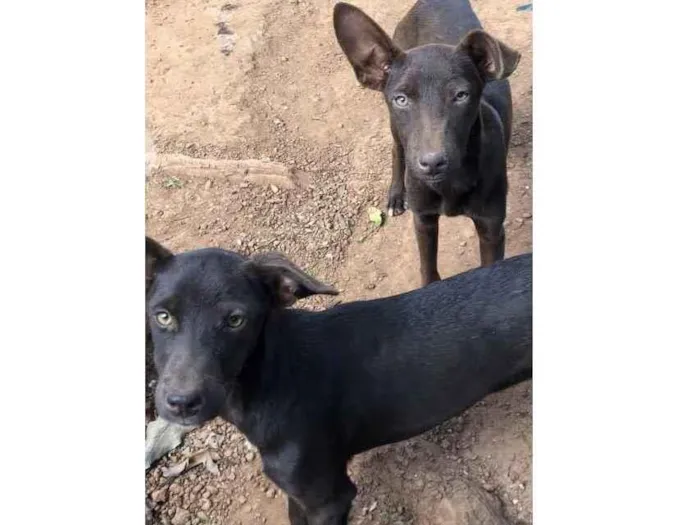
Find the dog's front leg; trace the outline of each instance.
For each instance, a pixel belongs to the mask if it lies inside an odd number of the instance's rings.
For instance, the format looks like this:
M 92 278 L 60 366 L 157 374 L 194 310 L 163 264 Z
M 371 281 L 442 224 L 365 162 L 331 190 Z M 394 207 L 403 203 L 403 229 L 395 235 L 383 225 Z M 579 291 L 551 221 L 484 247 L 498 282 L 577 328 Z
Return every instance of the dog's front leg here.
M 405 160 L 403 147 L 394 134 L 392 153 L 392 178 L 388 197 L 387 212 L 389 216 L 397 216 L 403 214 L 407 207 L 405 196 Z
M 301 505 L 295 501 L 292 497 L 288 497 L 288 514 L 289 520 L 291 525 L 309 525 L 306 513 Z
M 441 279 L 437 269 L 438 235 L 439 237 L 439 215 L 414 213 L 414 225 L 420 258 L 420 268 L 422 283 L 423 287 L 433 282 Z
M 347 525 L 352 502 L 356 495 L 357 491 L 356 487 L 350 480 L 346 473 L 343 473 L 341 477 L 336 479 L 333 483 L 332 491 L 328 492 L 326 497 L 323 497 L 321 492 L 316 492 L 309 500 L 306 510 L 309 525 Z
M 473 218 L 476 230 L 479 238 L 480 250 L 481 266 L 487 266 L 504 258 L 505 246 L 505 233 L 503 225 L 503 218 Z
M 356 494 L 356 488 L 344 472 L 335 481 L 331 479 L 319 481 L 303 487 L 293 484 L 281 483 L 297 494 L 293 497 L 288 495 L 288 516 L 291 525 L 347 525 L 352 502 Z
M 351 505 L 357 491 L 346 472 L 347 457 L 319 454 L 317 450 L 311 453 L 305 448 L 301 451 L 296 444 L 270 453 L 262 453 L 264 473 L 288 495 L 288 515 L 291 525 L 347 525 Z

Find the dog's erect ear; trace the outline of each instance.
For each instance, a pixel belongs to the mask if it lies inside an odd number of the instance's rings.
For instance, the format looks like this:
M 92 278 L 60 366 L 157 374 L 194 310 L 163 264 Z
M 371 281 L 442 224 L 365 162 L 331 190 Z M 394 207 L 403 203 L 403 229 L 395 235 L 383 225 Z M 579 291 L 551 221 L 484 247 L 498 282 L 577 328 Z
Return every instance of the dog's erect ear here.
M 256 277 L 260 278 L 271 291 L 275 300 L 275 304 L 279 306 L 290 306 L 299 299 L 317 294 L 338 295 L 338 291 L 312 277 L 300 269 L 280 253 L 274 253 L 255 254 L 246 264 L 246 269 L 252 272 Z
M 174 255 L 172 253 L 150 237 L 146 236 L 146 291 L 147 293 L 152 282 L 157 265 L 163 262 Z
M 372 19 L 359 9 L 349 4 L 341 2 L 334 6 L 333 20 L 336 37 L 341 48 L 352 65 L 358 80 L 363 86 L 376 90 L 383 90 L 392 62 L 403 56 L 403 51 L 396 46 L 391 39 Z
M 504 79 L 508 77 L 514 72 L 518 65 L 521 57 L 520 53 L 509 47 L 505 44 L 482 30 L 473 30 L 467 34 L 457 47 L 457 51 L 466 53 L 472 60 L 478 69 L 484 81 L 490 81 Z

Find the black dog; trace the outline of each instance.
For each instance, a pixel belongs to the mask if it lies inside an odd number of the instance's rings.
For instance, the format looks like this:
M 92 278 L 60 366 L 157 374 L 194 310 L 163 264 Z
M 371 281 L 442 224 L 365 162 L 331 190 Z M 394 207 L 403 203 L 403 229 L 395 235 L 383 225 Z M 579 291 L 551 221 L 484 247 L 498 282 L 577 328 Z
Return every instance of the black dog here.
M 291 525 L 345 525 L 356 490 L 346 473 L 347 462 L 357 453 L 414 436 L 459 413 L 488 394 L 532 377 L 532 318 L 531 255 L 517 256 L 396 297 L 344 304 L 322 312 L 284 309 L 298 299 L 314 294 L 337 294 L 335 290 L 303 272 L 282 256 L 268 253 L 247 259 L 235 253 L 218 249 L 205 249 L 173 255 L 150 240 L 146 243 L 150 287 L 147 309 L 159 379 L 155 402 L 161 417 L 184 424 L 200 424 L 218 415 L 234 424 L 259 449 L 266 474 L 287 494 Z
M 359 9 L 346 3 L 337 3 L 334 10 L 334 25 L 337 39 L 362 85 L 383 92 L 389 110 L 393 140 L 393 170 L 388 202 L 388 215 L 400 215 L 407 206 L 414 212 L 414 223 L 420 256 L 423 285 L 440 279 L 437 267 L 438 227 L 439 215 L 466 215 L 474 221 L 480 243 L 481 265 L 485 266 L 503 258 L 505 249 L 504 221 L 506 210 L 507 178 L 506 161 L 511 131 L 512 109 L 510 86 L 506 79 L 516 68 L 521 55 L 482 30 L 479 21 L 467 0 L 419 0 L 399 23 L 392 41 L 375 22 Z

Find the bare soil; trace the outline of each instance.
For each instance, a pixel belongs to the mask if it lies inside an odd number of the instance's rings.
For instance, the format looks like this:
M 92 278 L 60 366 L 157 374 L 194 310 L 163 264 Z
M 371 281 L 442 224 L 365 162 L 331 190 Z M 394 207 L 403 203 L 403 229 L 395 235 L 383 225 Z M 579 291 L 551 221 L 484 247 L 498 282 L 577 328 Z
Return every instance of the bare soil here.
M 390 176 L 390 137 L 387 115 L 379 93 L 360 89 L 334 38 L 331 21 L 332 0 L 146 0 L 147 95 L 146 225 L 148 233 L 175 251 L 215 245 L 245 253 L 276 249 L 343 292 L 339 298 L 306 300 L 298 306 L 321 309 L 336 302 L 379 297 L 413 289 L 419 285 L 418 258 L 409 212 L 377 228 L 367 218 L 368 206 L 384 207 Z M 351 524 L 397 525 L 532 524 L 531 462 L 532 386 L 529 381 L 486 399 L 462 415 L 423 435 L 357 456 L 349 468 L 359 491 L 351 517 Z M 214 524 L 220 525 L 287 524 L 284 497 L 262 474 L 258 454 L 232 426 L 217 419 L 187 435 L 183 446 L 164 458 L 147 473 L 146 494 L 149 520 L 165 525 Z M 520 2 L 505 0 L 471 0 L 486 29 L 523 53 L 519 68 L 512 77 L 515 122 L 509 161 L 509 188 L 506 256 L 531 251 L 532 96 L 531 14 L 515 11 Z M 463 218 L 441 220 L 439 266 L 443 278 L 478 265 L 478 244 L 472 224 Z M 405 0 L 357 0 L 353 3 L 364 9 L 390 33 L 412 2 Z M 163 478 L 163 470 L 188 454 L 206 448 L 217 451 L 218 475 L 198 466 L 175 478 Z

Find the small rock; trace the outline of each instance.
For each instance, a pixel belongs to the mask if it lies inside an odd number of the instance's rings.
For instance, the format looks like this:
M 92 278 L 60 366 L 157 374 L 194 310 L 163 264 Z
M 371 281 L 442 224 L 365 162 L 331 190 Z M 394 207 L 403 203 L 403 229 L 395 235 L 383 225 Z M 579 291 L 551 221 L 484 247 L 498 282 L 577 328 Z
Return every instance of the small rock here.
M 245 496 L 240 496 L 238 499 L 238 500 L 241 505 L 245 504 L 247 500 Z
M 207 180 L 204 186 L 204 189 L 207 190 L 211 189 L 213 183 L 212 180 Z
M 373 501 L 369 508 L 369 512 L 370 512 L 374 511 L 377 507 L 377 501 Z
M 172 495 L 176 495 L 181 493 L 182 491 L 182 487 L 178 484 L 172 484 L 169 488 L 169 493 Z
M 461 247 L 465 247 L 467 244 L 467 242 L 465 241 L 461 241 L 463 242 L 460 242 L 459 246 Z
M 275 194 L 279 192 L 279 189 L 276 185 L 272 184 L 270 186 L 271 191 Z
M 376 284 L 372 283 L 369 283 L 365 285 L 365 288 L 368 290 L 372 290 L 376 288 Z
M 525 219 L 531 219 L 532 217 L 532 213 L 528 212 L 522 215 L 524 216 L 521 216 Z
M 245 455 L 245 459 L 247 462 L 251 462 L 254 458 L 255 457 L 254 453 L 250 452 Z
M 181 508 L 177 508 L 174 516 L 171 521 L 172 525 L 186 525 L 189 520 L 189 512 Z
M 247 505 L 244 505 L 242 510 L 246 513 L 250 513 L 252 510 L 252 506 L 249 504 L 245 504 Z
M 161 503 L 165 502 L 167 500 L 168 496 L 168 487 L 164 487 L 159 489 L 155 490 L 151 493 L 151 498 L 154 502 Z
M 269 498 L 274 498 L 276 492 L 274 488 L 271 488 L 267 490 L 266 495 Z
M 211 507 L 211 501 L 207 499 L 203 499 L 201 505 L 201 509 L 204 511 L 209 510 Z

